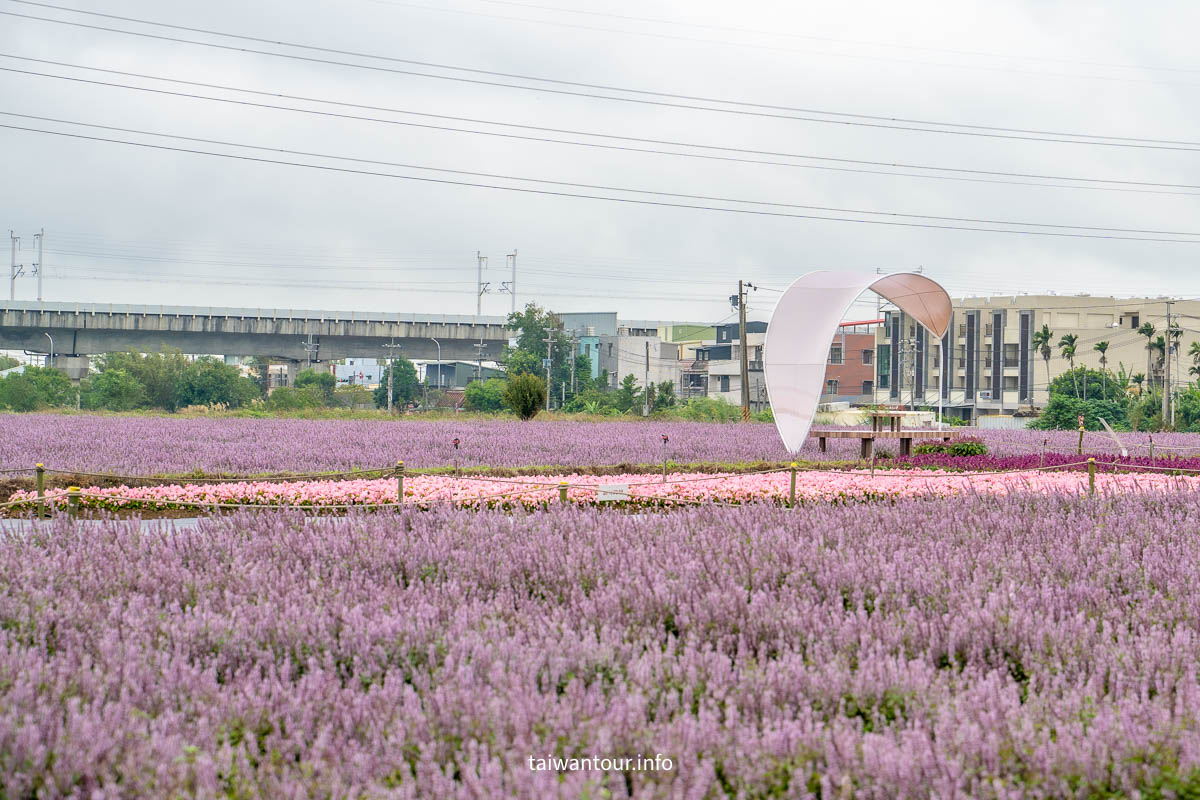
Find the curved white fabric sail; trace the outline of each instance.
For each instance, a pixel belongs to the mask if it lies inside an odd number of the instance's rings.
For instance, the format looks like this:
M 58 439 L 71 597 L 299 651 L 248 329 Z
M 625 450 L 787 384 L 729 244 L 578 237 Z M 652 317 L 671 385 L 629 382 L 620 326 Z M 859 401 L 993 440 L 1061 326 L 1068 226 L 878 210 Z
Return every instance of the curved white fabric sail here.
M 938 340 L 946 333 L 951 317 L 951 300 L 939 284 L 920 274 L 904 273 L 882 276 L 847 272 L 817 271 L 802 276 L 794 281 L 784 293 L 774 311 L 768 327 L 764 347 L 764 373 L 776 425 L 789 453 L 799 450 L 807 437 L 824 385 L 826 364 L 833 334 L 855 300 L 868 289 L 874 291 L 920 323 Z

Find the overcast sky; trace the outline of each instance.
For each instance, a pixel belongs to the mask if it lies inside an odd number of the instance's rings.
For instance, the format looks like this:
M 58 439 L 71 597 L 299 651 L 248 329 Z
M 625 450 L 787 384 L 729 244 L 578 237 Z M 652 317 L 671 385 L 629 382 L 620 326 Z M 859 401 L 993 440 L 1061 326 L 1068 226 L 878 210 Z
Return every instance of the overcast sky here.
M 798 155 L 994 172 L 1200 186 L 1200 63 L 1193 48 L 1200 12 L 1196 3 L 1007 2 L 786 4 L 777 2 L 496 0 L 209 0 L 205 3 L 49 0 L 53 4 L 164 23 L 454 67 L 615 87 L 603 90 L 250 42 L 0 1 L 0 11 L 383 68 L 687 105 L 718 106 L 727 112 L 582 97 L 253 54 L 0 15 L 0 52 L 13 56 L 374 107 L 370 110 L 164 82 L 4 57 L 0 67 L 411 123 L 802 165 L 759 164 L 615 150 L 339 118 L 0 72 L 0 110 L 62 121 L 0 116 L 7 125 L 424 178 L 777 213 L 981 227 L 988 225 L 636 194 L 631 189 L 770 203 L 1001 221 L 1024 231 L 1090 233 L 1045 224 L 1166 231 L 1170 234 L 1089 232 L 1104 235 L 1195 240 L 1171 243 L 919 228 L 642 205 L 317 170 L 0 129 L 0 226 L 23 236 L 18 260 L 30 264 L 34 231 L 46 228 L 45 300 L 470 313 L 475 310 L 475 252 L 489 256 L 484 314 L 508 313 L 506 254 L 518 250 L 517 297 L 563 311 L 616 310 L 626 319 L 726 320 L 739 277 L 776 290 L 812 268 L 905 270 L 919 266 L 957 295 L 1026 292 L 1200 295 L 1198 189 L 1079 182 L 948 172 L 800 159 Z M 1025 130 L 1184 142 L 1173 149 L 1036 141 L 1064 137 L 1042 133 L 974 136 L 808 121 L 877 121 L 816 111 Z M 804 112 L 625 93 L 620 88 L 810 110 Z M 985 183 L 810 168 L 816 165 L 997 181 Z M 68 124 L 89 123 L 228 143 L 191 142 Z M 777 294 L 765 289 L 751 299 L 756 317 L 767 314 Z M 278 148 L 363 162 L 257 151 L 232 145 Z M 776 156 L 690 148 L 686 144 L 771 152 Z M 22 277 L 16 297 L 32 300 L 36 283 Z M 665 145 L 591 136 L 587 133 L 682 143 Z M 512 176 L 505 179 L 440 172 L 418 167 Z M 604 187 L 581 188 L 512 179 L 528 178 Z

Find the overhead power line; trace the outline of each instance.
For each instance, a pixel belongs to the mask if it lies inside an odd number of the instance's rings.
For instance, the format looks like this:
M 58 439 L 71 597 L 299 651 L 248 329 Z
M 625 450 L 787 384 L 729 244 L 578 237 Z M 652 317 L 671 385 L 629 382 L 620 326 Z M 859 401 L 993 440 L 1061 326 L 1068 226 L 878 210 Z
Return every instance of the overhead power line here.
M 362 121 L 580 147 L 741 163 L 843 172 L 1051 188 L 1061 188 L 1194 196 L 1200 191 L 1164 191 L 1178 189 L 1200 189 L 1200 185 L 1013 172 L 855 159 L 666 140 L 550 127 L 425 112 L 207 83 L 14 55 L 0 52 L 0 57 L 89 71 L 259 96 L 414 116 L 544 132 L 650 144 L 692 148 L 710 151 L 802 159 L 828 163 L 808 164 L 614 145 L 591 142 L 509 134 L 493 131 L 432 125 L 356 115 L 329 114 L 316 110 L 266 103 L 251 103 L 225 98 L 181 92 L 175 92 L 115 82 L 96 81 L 47 73 L 0 68 L 21 74 L 194 99 L 309 114 L 326 115 Z M 841 167 L 828 164 L 848 164 L 934 171 L 953 175 L 934 175 Z M 997 180 L 980 176 L 1020 178 L 1044 181 L 1070 181 L 1092 185 L 1042 183 L 1020 180 Z
M 533 193 L 716 211 L 765 214 L 811 219 L 1011 233 L 1117 239 L 1132 238 L 1143 241 L 1165 241 L 1200 244 L 1200 239 L 1159 239 L 1061 232 L 1067 230 L 1154 234 L 1164 236 L 1200 236 L 1200 232 L 1103 227 L 913 214 L 900 212 L 865 210 L 681 193 L 523 177 L 373 160 L 250 145 L 122 128 L 115 129 L 124 132 L 317 158 L 322 158 L 403 168 L 428 170 L 467 176 L 537 183 L 602 191 L 632 193 L 722 203 L 738 203 L 829 212 L 968 223 L 976 225 L 998 225 L 1060 229 L 1055 231 L 1035 231 L 998 228 L 981 228 L 876 220 L 862 220 L 750 210 L 576 194 L 532 188 L 473 183 L 406 175 L 400 175 L 222 153 L 12 125 L 0 124 L 1 128 L 178 152 L 376 176 Z M 74 124 L 109 129 L 113 127 L 70 122 Z M 25 117 L 11 112 L 0 112 L 5 115 Z
M 170 29 L 293 48 L 473 74 L 575 87 L 570 90 L 407 70 L 229 45 L 5 11 L 0 14 L 18 18 L 237 52 L 418 77 L 629 103 L 828 124 L 991 138 L 1145 149 L 1196 150 L 1200 142 L 1016 128 L 835 111 L 614 86 L 503 72 L 280 41 L 213 30 L 32 2 L 28 0 L 8 0 L 73 13 L 84 14 Z M 640 95 L 636 97 L 595 94 L 581 89 L 591 89 Z M 800 116 L 819 113 L 825 117 Z M 708 103 L 721 105 L 699 105 L 695 103 Z
M 392 0 L 365 0 L 378 5 L 389 6 L 541 25 L 705 44 L 711 44 L 780 52 L 829 56 L 848 59 L 906 63 L 927 66 L 1044 76 L 1048 76 L 1133 83 L 1158 83 L 1184 85 L 1197 85 L 1189 82 L 1134 79 L 1118 76 L 1050 72 L 991 65 L 934 62 L 894 56 L 878 56 L 832 51 L 816 51 L 741 41 L 696 38 L 649 31 L 599 27 L 538 18 L 517 17 Z M 691 23 L 683 21 L 650 18 L 521 3 L 504 3 L 499 0 L 479 0 L 548 11 L 612 18 L 629 21 L 739 33 L 780 37 L 836 44 L 885 48 L 936 53 L 1119 69 L 1155 71 L 1174 73 L 1194 73 L 1200 70 L 1190 68 L 1132 64 L 967 50 L 818 36 L 793 33 Z
M 562 13 L 610 18 L 638 22 L 759 35 L 763 35 L 823 42 L 958 55 L 981 56 L 1017 60 L 1039 61 L 1053 63 L 1128 69 L 1192 73 L 1198 73 L 1200 69 L 1119 63 L 1043 56 L 1019 55 L 995 52 L 915 45 L 905 43 L 847 39 L 781 31 L 706 24 L 663 18 L 645 17 L 524 2 L 516 0 L 478 0 L 478 2 L 498 5 L 520 7 Z

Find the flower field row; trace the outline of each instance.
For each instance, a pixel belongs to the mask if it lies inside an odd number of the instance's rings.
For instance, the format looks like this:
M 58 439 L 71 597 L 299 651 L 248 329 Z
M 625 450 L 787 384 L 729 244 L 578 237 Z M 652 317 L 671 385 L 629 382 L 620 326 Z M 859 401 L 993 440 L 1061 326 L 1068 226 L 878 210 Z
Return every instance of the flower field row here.
M 560 499 L 559 481 L 566 482 L 568 501 L 578 504 L 596 504 L 601 486 L 627 486 L 629 503 L 652 507 L 702 503 L 787 502 L 791 496 L 790 473 L 782 472 L 731 475 L 669 474 L 664 482 L 646 475 L 568 475 L 502 480 L 424 475 L 409 476 L 404 481 L 404 501 L 421 509 L 444 503 L 470 507 L 541 507 Z M 931 495 L 940 497 L 1023 492 L 1046 494 L 1081 493 L 1088 489 L 1087 475 L 1068 471 L 1017 471 L 998 474 L 977 474 L 922 470 L 877 470 L 873 475 L 866 471 L 797 471 L 796 496 L 798 502 L 861 501 Z M 108 487 L 85 490 L 82 505 L 107 509 L 184 508 L 197 503 L 247 504 L 269 506 L 364 506 L 397 503 L 397 483 L 395 478 L 363 480 L 290 482 L 251 481 L 220 484 L 188 484 L 141 487 Z M 1195 490 L 1200 488 L 1200 477 L 1128 473 L 1096 475 L 1096 490 L 1105 494 L 1144 490 Z M 67 489 L 47 491 L 49 501 L 62 507 L 67 501 Z M 11 500 L 33 502 L 37 492 L 17 491 Z
M 135 417 L 48 414 L 0 415 L 0 469 L 30 469 L 39 462 L 58 469 L 141 475 L 204 473 L 254 475 L 281 472 L 301 473 L 387 467 L 400 460 L 415 469 L 460 465 L 504 467 L 539 465 L 574 467 L 602 464 L 655 464 L 664 458 L 661 434 L 669 436 L 665 456 L 674 463 L 790 461 L 773 425 L 618 421 L 614 422 L 481 420 L 389 421 Z M 994 456 L 1036 455 L 1041 452 L 1075 453 L 1078 442 L 1075 431 L 976 431 Z M 819 453 L 815 439 L 810 439 L 796 456 L 807 461 L 857 460 L 859 444 L 852 440 L 830 440 L 827 453 Z M 1158 455 L 1200 455 L 1200 434 L 1154 435 Z M 1089 453 L 1112 453 L 1118 450 L 1109 437 L 1088 433 L 1084 450 Z M 1120 435 L 1133 454 L 1148 455 L 1149 437 L 1143 434 Z M 878 450 L 898 451 L 896 443 L 880 443 Z
M 1081 457 L 1075 453 L 1048 452 L 1043 455 L 1039 452 L 1027 454 L 956 456 L 938 453 L 916 454 L 886 461 L 890 468 L 918 467 L 928 469 L 964 470 L 971 471 L 1027 470 L 1042 467 L 1059 467 L 1078 470 L 1086 470 L 1086 456 Z M 1132 452 L 1127 456 L 1122 456 L 1118 453 L 1094 453 L 1098 471 L 1162 471 L 1173 470 L 1200 474 L 1200 455 L 1181 456 L 1160 453 L 1152 458 L 1144 451 L 1140 453 Z
M 652 518 L 568 505 L 529 515 L 435 507 L 431 512 L 307 519 L 297 513 L 244 513 L 201 520 L 195 529 L 146 529 L 134 520 L 11 522 L 0 540 L 0 796 L 477 798 L 924 797 L 1189 797 L 1200 785 L 1200 493 L 1169 496 L 1128 494 L 1100 498 L 972 495 L 955 502 L 918 498 L 885 505 L 817 505 L 804 514 L 765 505 L 694 509 Z M 562 772 L 530 770 L 529 757 L 670 757 L 673 769 Z

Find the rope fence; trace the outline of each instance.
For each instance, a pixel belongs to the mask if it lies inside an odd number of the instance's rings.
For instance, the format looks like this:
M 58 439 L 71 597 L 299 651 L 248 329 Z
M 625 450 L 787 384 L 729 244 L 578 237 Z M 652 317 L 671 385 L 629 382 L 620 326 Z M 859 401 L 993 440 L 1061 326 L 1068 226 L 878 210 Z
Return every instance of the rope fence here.
M 74 518 L 86 500 L 98 501 L 102 509 L 113 503 L 132 503 L 131 510 L 213 510 L 264 509 L 318 513 L 358 510 L 363 511 L 429 507 L 435 503 L 446 502 L 453 506 L 473 507 L 488 506 L 502 498 L 518 498 L 553 487 L 559 489 L 559 502 L 571 502 L 568 491 L 597 493 L 613 490 L 614 485 L 458 476 L 441 476 L 451 480 L 450 493 L 444 500 L 432 497 L 419 500 L 406 500 L 403 491 L 404 470 L 402 465 L 386 470 L 372 470 L 368 472 L 391 472 L 398 480 L 396 501 L 365 501 L 353 503 L 294 503 L 283 497 L 277 502 L 239 502 L 176 498 L 151 498 L 73 487 L 66 490 L 0 503 L 0 510 L 21 508 L 31 510 L 42 516 L 66 506 L 67 513 Z M 794 464 L 782 467 L 681 479 L 617 485 L 626 497 L 616 502 L 629 502 L 641 508 L 667 508 L 685 505 L 692 506 L 737 507 L 754 501 L 773 502 L 791 506 L 798 505 L 795 476 L 800 473 L 846 474 L 846 470 L 831 470 Z M 639 487 L 718 481 L 745 476 L 790 473 L 792 478 L 788 494 L 769 494 L 739 502 L 710 498 L 646 495 L 634 497 L 633 490 Z M 1127 464 L 1089 458 L 1064 464 L 1005 470 L 926 474 L 904 471 L 905 479 L 965 482 L 974 493 L 974 481 L 989 477 L 1018 474 L 1025 478 L 1026 489 L 1034 490 L 1030 475 L 1087 466 L 1087 495 L 1095 495 L 1097 470 L 1112 473 L 1129 468 L 1170 473 L 1177 479 L 1175 486 L 1184 486 L 1184 473 L 1200 476 L 1200 470 Z M 508 485 L 515 487 L 491 494 L 461 496 L 458 489 L 470 481 Z M 879 477 L 895 475 L 891 470 L 879 470 Z M 538 501 L 536 505 L 553 503 L 551 496 Z M 872 470 L 871 482 L 877 477 Z M 1137 489 L 1143 488 L 1134 480 Z

